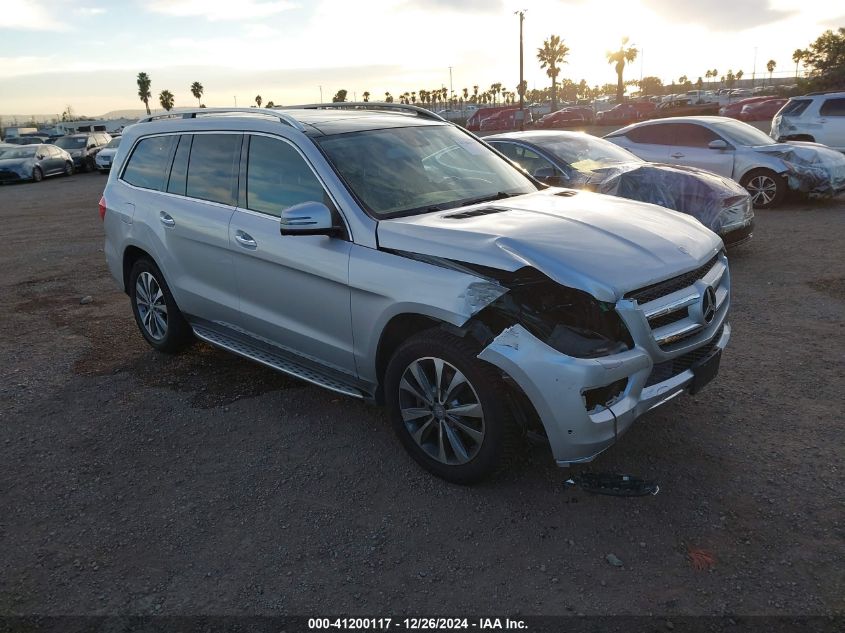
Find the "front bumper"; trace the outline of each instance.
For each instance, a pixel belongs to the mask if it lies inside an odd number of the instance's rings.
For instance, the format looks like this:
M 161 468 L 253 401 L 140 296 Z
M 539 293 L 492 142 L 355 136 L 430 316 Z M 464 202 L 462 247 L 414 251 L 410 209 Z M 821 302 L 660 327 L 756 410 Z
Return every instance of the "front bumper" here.
M 720 232 L 720 236 L 727 247 L 735 247 L 748 241 L 753 237 L 754 223 L 753 219 L 745 225 L 737 228 L 731 229 L 725 232 Z
M 514 380 L 532 403 L 545 429 L 555 461 L 561 466 L 592 461 L 599 454 L 611 446 L 644 413 L 689 390 L 694 377 L 691 365 L 697 359 L 725 348 L 731 336 L 731 329 L 727 319 L 729 307 L 729 277 L 725 268 L 724 279 L 716 293 L 720 300 L 714 320 L 680 342 L 659 345 L 642 308 L 636 301 L 622 300 L 617 304 L 617 311 L 625 323 L 635 343 L 634 348 L 620 354 L 594 359 L 579 359 L 560 353 L 535 337 L 520 324 L 507 328 L 477 356 L 498 367 Z M 588 410 L 586 393 L 615 383 L 624 385 L 608 406 L 600 405 Z M 704 288 L 701 281 L 667 296 L 669 302 Z
M 95 164 L 97 169 L 103 171 L 109 171 L 111 168 L 111 157 L 100 157 L 99 154 L 95 160 Z

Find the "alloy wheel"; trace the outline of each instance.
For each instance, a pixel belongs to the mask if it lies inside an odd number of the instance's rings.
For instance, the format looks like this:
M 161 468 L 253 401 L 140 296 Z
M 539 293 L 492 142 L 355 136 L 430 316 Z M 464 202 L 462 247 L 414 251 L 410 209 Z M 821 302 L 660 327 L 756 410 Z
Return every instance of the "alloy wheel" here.
M 404 371 L 399 386 L 399 406 L 403 422 L 409 434 L 416 444 L 432 458 L 445 465 L 460 465 L 471 461 L 481 448 L 484 439 L 485 427 L 483 410 L 476 391 L 466 377 L 454 366 L 440 358 L 426 357 L 411 362 Z
M 156 341 L 162 340 L 167 335 L 168 319 L 166 301 L 160 285 L 151 273 L 144 271 L 138 276 L 135 287 L 135 302 L 142 325 L 148 334 Z
M 765 175 L 756 175 L 747 182 L 746 188 L 752 198 L 753 204 L 757 206 L 764 206 L 770 204 L 775 198 L 777 194 L 777 184 L 772 177 Z

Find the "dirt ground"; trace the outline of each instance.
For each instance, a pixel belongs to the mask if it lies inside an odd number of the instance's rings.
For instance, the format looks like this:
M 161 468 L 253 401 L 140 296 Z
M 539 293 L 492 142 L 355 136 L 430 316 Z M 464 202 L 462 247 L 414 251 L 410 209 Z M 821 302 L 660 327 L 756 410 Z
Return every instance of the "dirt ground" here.
M 382 410 L 321 390 L 201 344 L 175 358 L 153 352 L 138 333 L 127 300 L 106 273 L 97 203 L 106 179 L 96 173 L 0 188 L 0 465 L 0 614 L 548 614 L 842 614 L 845 603 L 845 497 L 843 493 L 843 371 L 845 364 L 845 200 L 792 202 L 782 209 L 758 213 L 755 239 L 731 253 L 734 333 L 717 380 L 696 397 L 680 397 L 641 419 L 619 443 L 586 469 L 630 472 L 659 481 L 660 495 L 634 499 L 595 496 L 564 486 L 569 473 L 554 466 L 547 449 L 535 446 L 515 469 L 482 486 L 458 487 L 433 478 L 414 464 L 394 438 Z M 688 555 L 692 548 L 712 554 L 710 569 L 697 569 Z M 619 568 L 608 563 L 609 553 L 623 562 Z

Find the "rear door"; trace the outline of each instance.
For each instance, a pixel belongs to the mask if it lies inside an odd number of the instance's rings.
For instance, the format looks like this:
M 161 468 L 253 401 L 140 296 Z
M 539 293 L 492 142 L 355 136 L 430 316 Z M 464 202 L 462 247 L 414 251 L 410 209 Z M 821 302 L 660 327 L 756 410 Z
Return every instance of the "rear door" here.
M 819 112 L 820 114 L 821 132 L 816 140 L 841 151 L 845 151 L 845 97 L 838 97 L 834 98 L 828 98 L 821 104 Z
M 234 215 L 242 134 L 200 133 L 192 134 L 154 136 L 142 139 L 134 149 L 123 175 L 124 180 L 140 190 L 135 197 L 135 225 L 140 222 L 153 231 L 161 245 L 158 255 L 159 264 L 180 308 L 185 314 L 228 325 L 235 325 L 239 320 L 238 299 L 228 235 L 229 222 Z
M 292 143 L 279 137 L 256 134 L 247 136 L 244 147 L 240 206 L 231 222 L 230 235 L 240 296 L 242 328 L 253 336 L 332 368 L 354 376 L 356 372 L 354 363 L 348 273 L 351 242 L 345 237 L 294 235 L 282 236 L 280 232 L 280 215 L 282 210 L 296 204 L 312 201 L 322 202 L 332 209 L 336 207 L 310 164 Z
M 675 164 L 696 167 L 730 178 L 732 177 L 735 151 L 729 142 L 727 149 L 710 149 L 709 143 L 716 140 L 725 140 L 715 132 L 704 126 L 693 123 L 677 123 L 670 126 L 673 128 L 672 145 L 669 152 L 669 162 Z

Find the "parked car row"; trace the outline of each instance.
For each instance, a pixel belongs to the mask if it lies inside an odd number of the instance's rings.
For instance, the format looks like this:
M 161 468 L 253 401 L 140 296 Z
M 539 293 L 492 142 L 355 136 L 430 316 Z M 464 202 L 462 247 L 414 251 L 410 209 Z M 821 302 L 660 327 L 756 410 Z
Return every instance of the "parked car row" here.
M 0 183 L 27 181 L 40 182 L 43 178 L 56 175 L 70 176 L 76 171 L 92 171 L 96 169 L 105 174 L 110 170 L 111 159 L 120 141 L 120 136 L 113 137 L 104 133 L 95 132 L 69 135 L 57 138 L 55 143 L 31 142 L 31 138 L 37 138 L 30 135 L 14 138 L 26 140 L 19 143 L 0 143 Z

